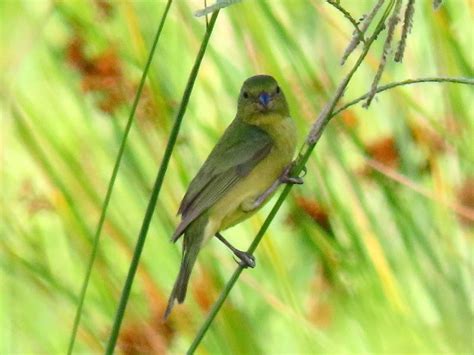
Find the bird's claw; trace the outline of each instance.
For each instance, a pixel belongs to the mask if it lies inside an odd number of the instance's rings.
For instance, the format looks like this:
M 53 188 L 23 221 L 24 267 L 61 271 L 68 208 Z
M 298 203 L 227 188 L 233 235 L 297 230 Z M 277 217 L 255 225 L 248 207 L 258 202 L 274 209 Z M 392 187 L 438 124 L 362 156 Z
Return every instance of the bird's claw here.
M 291 171 L 295 163 L 293 161 L 286 169 L 283 174 L 280 178 L 280 182 L 282 183 L 289 184 L 296 184 L 300 185 L 304 183 L 303 177 L 305 176 L 307 171 L 305 166 L 302 171 L 302 176 L 290 176 Z
M 300 177 L 283 176 L 281 179 L 282 184 L 283 183 L 290 184 L 296 184 L 300 185 L 304 183 L 304 180 Z
M 256 265 L 255 257 L 249 253 L 241 251 L 235 251 L 234 253 L 238 260 L 235 257 L 234 259 L 241 267 L 246 268 L 254 268 Z

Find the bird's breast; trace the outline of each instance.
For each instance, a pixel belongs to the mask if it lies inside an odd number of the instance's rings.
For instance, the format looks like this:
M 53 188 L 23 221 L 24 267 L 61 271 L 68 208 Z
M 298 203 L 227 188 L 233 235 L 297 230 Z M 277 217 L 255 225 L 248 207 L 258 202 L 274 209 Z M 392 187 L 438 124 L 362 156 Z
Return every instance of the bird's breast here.
M 224 196 L 211 208 L 210 218 L 214 221 L 215 225 L 219 226 L 218 230 L 222 230 L 234 225 L 251 216 L 251 215 L 257 211 L 245 212 L 240 207 L 242 202 L 250 198 L 256 198 L 262 194 L 276 181 L 293 158 L 297 143 L 296 130 L 292 119 L 288 117 L 283 119 L 279 118 L 280 122 L 274 124 L 270 129 L 265 130 L 272 138 L 273 142 L 273 146 L 269 154 L 257 164 L 247 176 L 243 178 Z

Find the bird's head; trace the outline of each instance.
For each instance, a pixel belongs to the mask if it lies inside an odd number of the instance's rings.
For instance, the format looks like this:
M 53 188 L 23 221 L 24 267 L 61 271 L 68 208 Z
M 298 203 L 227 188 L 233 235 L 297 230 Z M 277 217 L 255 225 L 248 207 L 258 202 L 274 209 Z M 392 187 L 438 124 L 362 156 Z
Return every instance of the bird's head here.
M 238 104 L 238 115 L 251 124 L 254 120 L 258 120 L 264 116 L 289 116 L 289 111 L 285 96 L 284 95 L 276 80 L 272 76 L 266 75 L 259 75 L 248 78 L 243 84 L 240 93 Z

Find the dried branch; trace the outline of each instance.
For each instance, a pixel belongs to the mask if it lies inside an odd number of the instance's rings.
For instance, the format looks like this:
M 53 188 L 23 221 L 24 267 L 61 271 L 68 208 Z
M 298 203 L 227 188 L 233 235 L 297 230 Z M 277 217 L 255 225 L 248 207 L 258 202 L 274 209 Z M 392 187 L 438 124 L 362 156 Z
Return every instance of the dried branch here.
M 367 30 L 375 17 L 375 16 L 380 9 L 383 4 L 385 0 L 379 0 L 368 14 L 363 16 L 362 24 L 360 30 L 363 36 Z M 349 56 L 360 43 L 360 36 L 355 34 L 354 34 L 342 57 L 341 64 L 342 66 Z
M 364 106 L 367 108 L 370 104 L 375 96 L 377 87 L 380 80 L 386 64 L 387 58 L 391 50 L 391 45 L 395 29 L 400 19 L 399 17 L 399 13 L 401 9 L 402 0 L 396 0 L 395 6 L 392 12 L 392 15 L 388 21 L 388 27 L 387 36 L 384 45 L 382 56 L 376 74 L 372 83 L 370 93 Z
M 436 77 L 426 77 L 428 78 L 412 79 L 408 79 L 403 81 L 391 83 L 386 85 L 380 86 L 376 89 L 376 94 L 399 86 L 403 86 L 420 83 L 431 83 L 435 82 L 440 83 L 456 83 L 461 84 L 474 85 L 474 78 L 466 78 Z M 350 107 L 364 100 L 368 97 L 370 93 L 366 93 L 342 106 L 333 113 L 333 117 L 334 116 L 345 110 Z
M 415 10 L 414 5 L 416 0 L 408 0 L 404 16 L 403 26 L 401 38 L 398 47 L 397 51 L 395 55 L 395 62 L 402 62 L 406 45 L 406 42 L 408 35 L 411 31 L 413 24 L 413 18 Z
M 205 8 L 202 9 L 195 12 L 194 16 L 199 17 L 206 16 L 212 13 L 220 10 L 224 8 L 232 5 L 241 1 L 243 0 L 217 0 L 214 5 L 207 6 L 207 4 L 205 1 Z
M 327 0 L 328 3 L 334 7 L 344 15 L 352 24 L 354 28 L 354 35 L 357 35 L 360 43 L 360 41 L 365 43 L 365 40 L 364 35 L 360 29 L 359 28 L 357 21 L 353 18 L 351 14 L 341 6 L 337 0 Z

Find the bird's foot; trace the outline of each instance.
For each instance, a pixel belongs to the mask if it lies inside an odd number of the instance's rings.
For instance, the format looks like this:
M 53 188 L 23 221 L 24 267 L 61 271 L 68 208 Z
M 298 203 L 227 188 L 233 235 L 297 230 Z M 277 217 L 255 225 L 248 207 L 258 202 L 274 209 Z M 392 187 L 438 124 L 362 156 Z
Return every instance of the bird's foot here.
M 295 163 L 291 163 L 285 170 L 283 174 L 281 175 L 279 179 L 281 183 L 290 184 L 296 184 L 300 185 L 304 183 L 304 182 L 303 178 L 306 173 L 306 168 L 303 169 L 303 176 L 291 176 L 290 174 L 294 164 Z
M 254 268 L 256 265 L 255 257 L 249 253 L 240 250 L 231 245 L 220 233 L 216 233 L 215 235 L 222 243 L 228 247 L 239 260 L 234 259 L 241 267 L 246 268 Z
M 300 177 L 283 176 L 282 178 L 281 176 L 281 182 L 287 184 L 296 184 L 300 185 L 304 183 L 303 179 Z
M 237 250 L 233 250 L 234 255 L 240 260 L 234 259 L 241 267 L 246 268 L 254 268 L 256 265 L 256 261 L 254 256 L 249 253 L 243 251 Z

